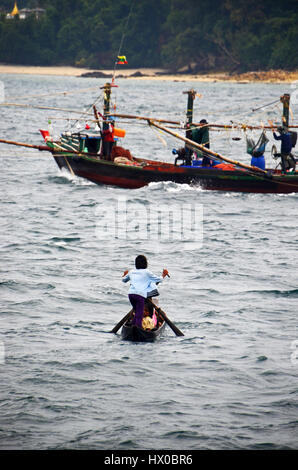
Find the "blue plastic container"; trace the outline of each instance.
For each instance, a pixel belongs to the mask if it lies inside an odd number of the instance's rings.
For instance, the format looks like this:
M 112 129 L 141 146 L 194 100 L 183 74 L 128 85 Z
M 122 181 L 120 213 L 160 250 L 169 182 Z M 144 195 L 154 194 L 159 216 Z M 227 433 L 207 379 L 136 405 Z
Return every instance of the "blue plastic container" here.
M 258 157 L 252 157 L 251 160 L 251 166 L 255 166 L 263 170 L 265 170 L 265 158 L 263 154 L 262 156 Z

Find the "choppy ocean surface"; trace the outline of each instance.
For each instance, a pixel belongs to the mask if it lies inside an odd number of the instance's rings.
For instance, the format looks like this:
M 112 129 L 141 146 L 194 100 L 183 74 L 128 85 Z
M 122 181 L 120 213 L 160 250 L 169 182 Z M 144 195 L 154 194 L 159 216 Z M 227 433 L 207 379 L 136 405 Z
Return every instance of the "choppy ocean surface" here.
M 264 195 L 212 192 L 173 183 L 154 184 L 136 191 L 100 186 L 60 172 L 50 154 L 0 144 L 1 213 L 0 238 L 1 262 L 0 293 L 0 449 L 298 449 L 298 332 L 297 235 L 298 195 Z M 181 93 L 193 86 L 203 96 L 195 100 L 195 121 L 204 118 L 217 123 L 257 122 L 280 118 L 281 106 L 276 105 L 252 114 L 251 109 L 279 98 L 282 93 L 295 91 L 292 85 L 264 84 L 236 84 L 118 80 L 117 111 L 184 121 L 187 97 Z M 132 267 L 136 255 L 141 253 L 148 257 L 150 270 L 158 274 L 165 266 L 172 276 L 160 286 L 160 306 L 186 336 L 177 338 L 168 326 L 165 335 L 152 345 L 125 342 L 109 332 L 130 309 L 127 297 L 127 286 L 121 282 L 122 271 Z M 102 90 L 71 94 L 37 97 L 33 96 L 104 85 L 102 80 L 58 77 L 2 75 L 7 101 L 71 109 L 88 108 Z M 67 114 L 43 109 L 1 107 L 0 138 L 42 144 L 39 128 L 46 128 L 50 117 L 58 134 L 66 125 L 60 118 Z M 133 221 L 146 219 L 146 228 L 157 223 L 155 217 L 160 207 L 179 212 L 184 207 L 198 208 L 202 217 L 194 239 L 180 237 L 176 227 L 169 225 L 169 231 L 154 237 L 137 231 Z M 178 144 L 140 124 L 125 121 L 121 126 L 128 132 L 122 144 L 138 156 L 172 160 L 171 150 Z M 211 147 L 230 157 L 249 163 L 244 136 L 235 142 L 238 130 L 211 133 Z M 113 234 L 119 201 L 127 206 L 129 219 L 125 230 Z M 273 137 L 268 133 L 270 140 L 266 157 L 269 166 L 276 165 L 269 155 Z M 295 118 L 298 110 L 295 101 L 291 107 Z

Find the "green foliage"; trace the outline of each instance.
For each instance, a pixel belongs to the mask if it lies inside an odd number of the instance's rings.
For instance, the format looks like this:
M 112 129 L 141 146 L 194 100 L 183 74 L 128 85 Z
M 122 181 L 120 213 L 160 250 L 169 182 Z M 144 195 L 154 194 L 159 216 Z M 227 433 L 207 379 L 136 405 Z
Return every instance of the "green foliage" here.
M 285 0 L 278 2 L 270 0 L 214 0 L 208 3 L 204 0 L 120 0 L 114 2 L 107 0 L 21 0 L 17 2 L 19 9 L 39 7 L 46 9 L 46 14 L 38 20 L 33 16 L 21 21 L 19 18 L 7 19 L 4 13 L 12 10 L 15 0 L 2 0 L 0 20 L 0 62 L 13 64 L 52 65 L 62 64 L 96 68 L 113 68 L 118 52 L 127 56 L 129 67 L 166 67 L 176 71 L 183 67 L 194 71 L 229 70 L 246 71 L 250 70 L 275 68 L 298 69 L 298 57 L 295 50 L 298 38 L 298 17 L 296 0 Z

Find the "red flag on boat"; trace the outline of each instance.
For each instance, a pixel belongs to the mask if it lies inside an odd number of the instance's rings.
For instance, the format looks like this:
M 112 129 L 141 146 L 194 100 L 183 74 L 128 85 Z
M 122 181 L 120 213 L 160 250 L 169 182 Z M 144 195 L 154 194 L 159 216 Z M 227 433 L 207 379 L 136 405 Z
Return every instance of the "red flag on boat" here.
M 40 130 L 40 132 L 42 135 L 45 141 L 46 143 L 48 139 L 49 141 L 50 135 L 50 134 L 48 130 Z

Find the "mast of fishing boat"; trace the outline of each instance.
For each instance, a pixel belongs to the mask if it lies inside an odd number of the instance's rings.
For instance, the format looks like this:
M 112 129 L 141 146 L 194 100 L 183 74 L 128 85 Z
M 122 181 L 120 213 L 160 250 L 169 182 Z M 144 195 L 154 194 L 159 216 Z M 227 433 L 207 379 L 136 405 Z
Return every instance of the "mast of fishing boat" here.
M 104 130 L 108 129 L 109 123 L 108 125 L 107 118 L 107 117 L 110 111 L 110 106 L 111 88 L 111 84 L 107 82 L 102 88 L 103 88 L 104 92 L 104 102 L 103 111 L 104 117 L 103 128 Z
M 189 139 L 191 139 L 192 135 L 191 130 L 191 125 L 193 121 L 193 108 L 194 100 L 196 95 L 196 91 L 193 89 L 189 89 L 191 90 L 185 91 L 182 93 L 188 95 L 187 105 L 186 116 L 186 123 L 185 127 L 186 127 L 185 137 Z M 185 145 L 185 151 L 187 158 L 191 158 L 192 153 L 192 149 L 191 149 Z
M 193 105 L 196 94 L 196 92 L 193 88 L 189 90 L 182 93 L 188 95 L 187 107 L 186 118 L 186 137 L 188 137 L 189 131 L 189 129 L 193 121 Z
M 113 139 L 113 135 L 110 131 L 110 122 L 109 117 L 110 109 L 111 87 L 116 85 L 108 82 L 102 87 L 104 96 L 103 113 L 102 138 L 103 137 L 102 149 L 103 159 L 109 160 L 112 149 Z
M 289 108 L 290 98 L 290 94 L 285 93 L 285 94 L 280 97 L 280 100 L 283 104 L 283 112 L 282 121 L 284 126 L 288 127 L 289 125 Z

